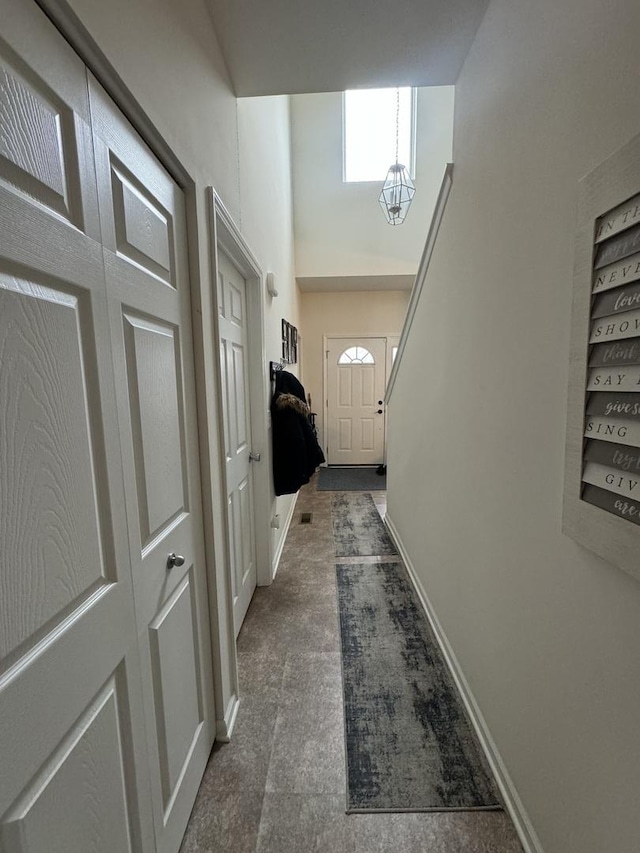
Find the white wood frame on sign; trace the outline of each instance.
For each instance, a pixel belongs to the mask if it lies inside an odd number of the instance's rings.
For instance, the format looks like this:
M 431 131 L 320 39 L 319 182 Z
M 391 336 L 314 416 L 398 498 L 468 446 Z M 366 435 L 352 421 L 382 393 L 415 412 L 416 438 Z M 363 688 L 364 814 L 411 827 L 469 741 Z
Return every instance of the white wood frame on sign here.
M 640 579 L 640 528 L 629 521 L 597 507 L 581 499 L 586 390 L 588 367 L 590 312 L 592 292 L 593 258 L 596 220 L 637 194 L 640 187 L 640 134 L 580 181 L 578 223 L 574 272 L 565 465 L 565 479 L 562 529 L 565 534 L 611 563 Z
M 199 186 L 128 88 L 77 15 L 65 0 L 35 0 L 56 26 L 185 193 L 191 294 L 192 322 L 202 494 L 203 521 L 212 643 L 214 692 L 216 721 L 216 739 L 228 742 L 237 717 L 239 692 L 230 589 L 226 588 L 224 573 L 222 497 L 222 484 L 218 476 L 219 428 L 216 395 L 220 389 L 214 367 L 216 356 L 212 326 L 208 319 L 211 315 L 211 290 L 208 274 L 210 255 L 206 231 L 208 208 L 203 187 Z
M 222 250 L 234 263 L 246 281 L 248 330 L 251 343 L 248 361 L 252 452 L 261 454 L 261 461 L 255 464 L 253 475 L 253 488 L 255 524 L 257 582 L 261 587 L 272 583 L 272 564 L 270 526 L 270 509 L 272 501 L 271 478 L 271 457 L 267 425 L 268 421 L 267 384 L 270 380 L 268 373 L 264 336 L 264 324 L 263 273 L 258 263 L 217 193 L 211 186 L 208 193 L 210 219 L 212 226 L 212 284 L 213 320 L 216 339 L 218 339 L 218 291 L 215 285 L 218 273 L 218 251 Z M 216 360 L 218 379 L 218 411 L 223 412 L 220 358 Z M 227 532 L 225 536 L 226 565 L 230 565 L 228 558 L 230 545 Z M 226 475 L 222 470 L 223 484 Z M 221 447 L 221 459 L 225 449 Z M 222 441 L 222 429 L 219 436 Z

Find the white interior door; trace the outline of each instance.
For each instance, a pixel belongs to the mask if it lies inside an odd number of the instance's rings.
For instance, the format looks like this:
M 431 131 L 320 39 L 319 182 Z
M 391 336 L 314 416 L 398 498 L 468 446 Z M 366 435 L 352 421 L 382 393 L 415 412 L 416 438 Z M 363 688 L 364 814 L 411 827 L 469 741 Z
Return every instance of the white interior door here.
M 218 251 L 218 327 L 219 331 L 224 425 L 228 519 L 229 553 L 235 632 L 237 637 L 256 586 L 256 558 L 251 449 L 250 404 L 248 376 L 248 347 L 246 281 L 223 252 Z
M 141 689 L 115 400 L 85 67 L 36 5 L 19 0 L 0 0 L 0 366 L 0 849 L 5 853 L 128 853 L 153 850 L 153 842 Z
M 145 705 L 157 851 L 175 853 L 179 846 L 213 742 L 212 673 L 199 478 L 186 233 L 185 200 L 181 189 L 155 158 L 96 82 L 89 81 L 100 212 L 123 459 L 130 548 Z
M 383 463 L 385 418 L 384 411 L 384 395 L 386 376 L 386 338 L 328 338 L 327 345 L 327 459 L 330 465 L 378 465 Z

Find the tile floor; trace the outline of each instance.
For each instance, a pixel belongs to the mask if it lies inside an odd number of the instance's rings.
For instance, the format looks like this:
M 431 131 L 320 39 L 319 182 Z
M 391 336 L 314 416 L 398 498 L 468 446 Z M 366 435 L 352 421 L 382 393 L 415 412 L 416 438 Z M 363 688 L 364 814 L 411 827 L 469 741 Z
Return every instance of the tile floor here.
M 314 480 L 300 492 L 275 581 L 271 587 L 257 589 L 238 640 L 241 705 L 231 743 L 214 746 L 180 853 L 395 853 L 523 853 L 509 817 L 503 812 L 466 812 L 345 815 L 345 773 L 341 677 L 333 544 L 331 529 L 331 492 L 317 492 Z M 385 492 L 371 492 L 382 515 L 387 501 Z M 313 512 L 312 524 L 299 524 L 300 512 Z

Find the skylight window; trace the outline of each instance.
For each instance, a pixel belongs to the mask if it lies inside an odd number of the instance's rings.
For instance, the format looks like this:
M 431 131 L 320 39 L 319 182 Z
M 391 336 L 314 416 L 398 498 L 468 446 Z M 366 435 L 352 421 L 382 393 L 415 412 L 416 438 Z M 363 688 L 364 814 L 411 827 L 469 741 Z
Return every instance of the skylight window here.
M 396 161 L 396 137 L 397 89 L 348 90 L 344 94 L 344 178 L 345 182 L 384 181 L 389 167 Z M 409 169 L 414 176 L 413 156 L 414 101 L 411 87 L 400 88 L 398 161 Z

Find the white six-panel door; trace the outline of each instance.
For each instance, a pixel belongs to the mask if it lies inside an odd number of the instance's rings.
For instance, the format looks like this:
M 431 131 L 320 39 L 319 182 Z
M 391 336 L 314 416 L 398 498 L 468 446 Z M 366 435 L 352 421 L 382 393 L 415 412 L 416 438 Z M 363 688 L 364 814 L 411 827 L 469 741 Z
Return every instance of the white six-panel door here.
M 379 465 L 384 461 L 384 396 L 386 377 L 386 338 L 328 338 L 327 343 L 327 429 L 328 463 L 334 465 Z
M 90 117 L 85 67 L 34 4 L 2 0 L 0 54 L 0 562 L 0 847 L 3 853 L 126 853 L 153 848 L 141 689 L 107 307 L 90 130 Z
M 0 0 L 3 39 L 0 43 L 0 709 L 0 850 L 4 853 L 94 853 L 177 852 L 213 739 L 211 672 L 197 454 L 184 199 L 181 191 L 94 82 L 89 97 L 87 69 L 36 6 L 23 0 Z M 172 552 L 179 558 L 171 568 L 166 560 Z
M 248 343 L 246 281 L 223 252 L 218 252 L 218 328 L 220 347 L 228 518 L 229 554 L 235 634 L 239 632 L 256 586 L 256 558 L 251 451 L 250 404 L 248 382 Z
M 177 851 L 213 743 L 212 681 L 198 465 L 194 377 L 192 358 L 185 202 L 183 193 L 94 80 L 89 81 L 99 199 L 129 527 L 129 540 L 142 670 L 157 847 L 158 851 Z

